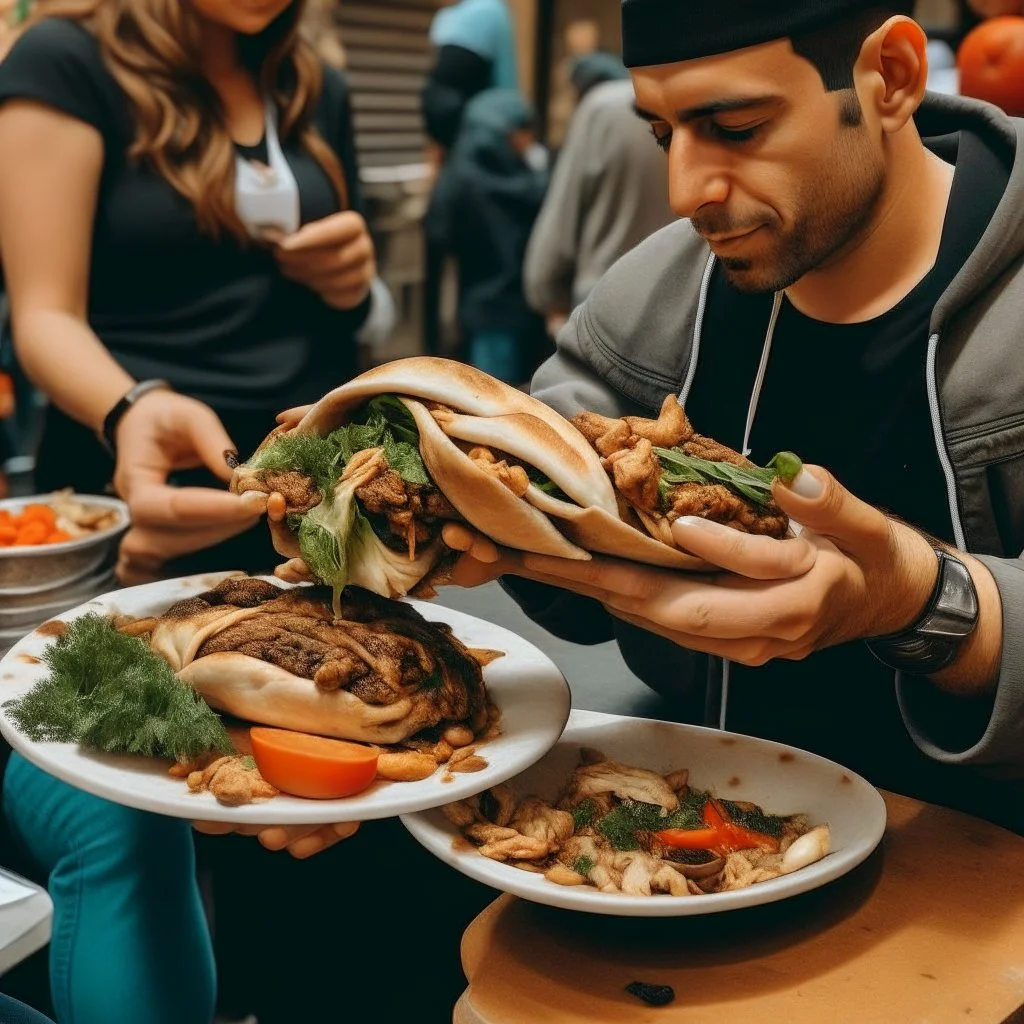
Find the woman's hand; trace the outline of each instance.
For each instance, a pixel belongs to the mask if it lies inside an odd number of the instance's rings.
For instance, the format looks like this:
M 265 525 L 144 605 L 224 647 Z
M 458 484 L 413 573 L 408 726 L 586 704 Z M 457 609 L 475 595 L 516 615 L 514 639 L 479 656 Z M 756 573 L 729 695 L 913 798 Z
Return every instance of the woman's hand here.
M 282 239 L 274 250 L 278 264 L 284 276 L 315 291 L 327 305 L 340 310 L 348 310 L 359 306 L 367 297 L 376 274 L 375 250 L 366 222 L 361 215 L 353 211 L 343 211 L 305 225 L 296 232 Z
M 239 825 L 219 822 L 196 821 L 192 824 L 196 831 L 209 835 L 223 835 L 233 833 L 251 836 L 255 835 L 265 848 L 272 851 L 286 850 L 297 859 L 306 859 L 319 853 L 354 835 L 360 827 L 359 822 L 348 822 L 325 825 L 295 826 Z
M 214 545 L 254 526 L 265 512 L 267 496 L 253 493 L 241 496 L 206 487 L 175 487 L 167 482 L 172 472 L 204 466 L 226 482 L 232 477 L 224 455 L 235 448 L 216 414 L 203 403 L 168 390 L 147 392 L 128 410 L 118 427 L 115 490 L 128 504 L 132 523 L 120 547 L 117 576 L 125 586 L 156 580 L 165 561 Z

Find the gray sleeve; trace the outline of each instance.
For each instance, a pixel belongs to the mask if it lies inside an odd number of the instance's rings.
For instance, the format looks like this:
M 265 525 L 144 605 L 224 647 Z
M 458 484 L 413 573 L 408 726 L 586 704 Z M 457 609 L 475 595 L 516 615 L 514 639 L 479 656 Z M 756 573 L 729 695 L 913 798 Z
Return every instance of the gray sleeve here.
M 915 743 L 928 756 L 943 763 L 978 766 L 1004 777 L 1024 777 L 1024 560 L 978 556 L 992 573 L 1001 595 L 1003 628 L 1003 646 L 1000 672 L 994 697 L 972 700 L 945 694 L 927 680 L 903 676 L 897 677 L 897 694 L 906 726 Z
M 648 415 L 650 411 L 639 404 L 628 399 L 604 380 L 589 358 L 591 348 L 587 312 L 588 302 L 576 309 L 557 337 L 555 353 L 538 368 L 531 383 L 531 394 L 567 418 L 571 418 L 583 409 L 612 417 L 631 415 Z
M 591 172 L 590 162 L 592 107 L 584 100 L 573 116 L 556 164 L 545 200 L 531 234 L 524 262 L 523 275 L 524 291 L 528 304 L 540 315 L 570 311 L 574 306 L 573 297 L 582 220 L 589 200 Z

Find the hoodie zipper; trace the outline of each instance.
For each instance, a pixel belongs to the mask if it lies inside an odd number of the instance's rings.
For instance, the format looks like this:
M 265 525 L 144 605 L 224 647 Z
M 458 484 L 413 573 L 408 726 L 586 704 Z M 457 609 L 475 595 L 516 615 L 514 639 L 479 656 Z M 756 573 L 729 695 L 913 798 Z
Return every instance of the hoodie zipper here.
M 943 433 L 936 371 L 937 349 L 941 337 L 936 331 L 929 339 L 926 368 L 926 382 L 934 439 L 939 460 L 946 482 L 948 502 L 956 545 L 961 550 L 966 550 L 966 541 L 958 502 L 955 476 Z
M 745 458 L 749 458 L 751 451 L 750 440 L 760 398 L 770 358 L 775 333 L 779 316 L 781 311 L 784 294 L 782 291 L 775 293 L 772 310 L 761 357 L 750 399 L 745 427 L 742 454 Z

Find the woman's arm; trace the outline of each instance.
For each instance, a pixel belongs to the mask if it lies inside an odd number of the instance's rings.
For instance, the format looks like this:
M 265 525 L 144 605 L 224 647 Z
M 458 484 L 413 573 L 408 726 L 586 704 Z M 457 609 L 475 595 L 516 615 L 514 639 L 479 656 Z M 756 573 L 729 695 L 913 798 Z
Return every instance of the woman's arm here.
M 11 100 L 0 109 L 0 252 L 11 309 L 12 331 L 17 354 L 28 378 L 64 412 L 92 429 L 99 429 L 106 414 L 133 383 L 133 378 L 120 367 L 87 324 L 88 288 L 93 224 L 104 155 L 102 136 L 93 126 L 42 104 L 25 100 Z

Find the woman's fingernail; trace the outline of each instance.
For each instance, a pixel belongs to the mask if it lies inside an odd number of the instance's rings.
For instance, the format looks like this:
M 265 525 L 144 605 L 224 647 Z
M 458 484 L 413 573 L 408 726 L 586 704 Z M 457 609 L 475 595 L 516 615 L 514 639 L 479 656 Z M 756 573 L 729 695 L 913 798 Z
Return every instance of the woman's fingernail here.
M 346 822 L 342 823 L 334 823 L 333 828 L 336 835 L 342 839 L 347 839 L 354 835 L 359 829 L 361 823 L 355 822 Z
M 223 452 L 223 456 L 227 466 L 233 470 L 238 468 L 240 464 L 239 454 L 237 450 L 229 449 Z
M 811 500 L 821 497 L 824 488 L 822 482 L 804 467 L 793 481 L 787 486 L 800 497 Z

